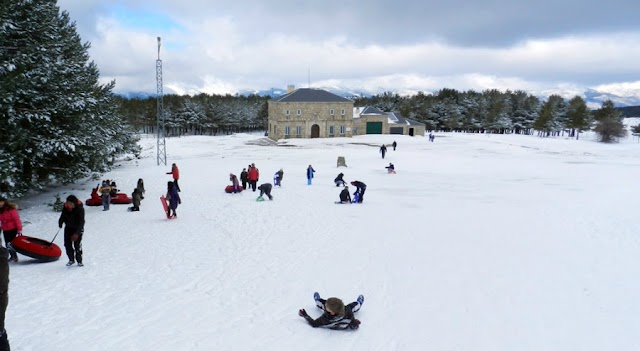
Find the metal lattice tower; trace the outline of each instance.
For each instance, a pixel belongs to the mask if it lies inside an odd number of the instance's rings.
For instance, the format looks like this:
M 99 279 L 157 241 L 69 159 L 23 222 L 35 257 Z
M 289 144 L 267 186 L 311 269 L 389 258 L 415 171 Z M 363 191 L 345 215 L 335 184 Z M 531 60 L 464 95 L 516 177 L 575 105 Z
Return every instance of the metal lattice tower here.
M 165 121 L 163 107 L 163 88 L 162 65 L 162 61 L 160 57 L 161 38 L 158 36 L 158 58 L 156 62 L 157 97 L 157 165 L 163 164 L 167 164 L 166 158 L 165 127 Z

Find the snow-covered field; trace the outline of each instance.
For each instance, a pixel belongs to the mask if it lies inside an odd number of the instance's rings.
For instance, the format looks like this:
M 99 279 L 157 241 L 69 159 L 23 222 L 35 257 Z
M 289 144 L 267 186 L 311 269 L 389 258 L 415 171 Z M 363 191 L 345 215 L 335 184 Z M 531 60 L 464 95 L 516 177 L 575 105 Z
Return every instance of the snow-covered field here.
M 640 173 L 640 144 L 631 137 L 614 146 L 596 143 L 587 135 L 578 141 L 510 135 L 438 134 L 433 144 L 426 138 L 363 136 L 350 139 L 289 140 L 284 146 L 260 146 L 260 135 L 167 138 L 167 166 L 156 166 L 155 139 L 145 137 L 143 158 L 126 162 L 103 178 L 113 179 L 130 195 L 138 178 L 144 178 L 147 191 L 139 213 L 126 212 L 127 205 L 113 205 L 109 212 L 86 206 L 85 267 L 65 267 L 66 257 L 52 263 L 37 263 L 25 256 L 11 267 L 10 299 L 6 323 L 13 350 L 81 351 L 94 350 L 527 350 L 640 350 L 640 279 L 640 236 L 637 207 Z M 356 316 L 363 322 L 358 332 L 312 329 L 296 312 L 305 307 L 313 318 L 321 315 L 312 302 L 313 291 L 350 302 L 362 293 L 366 302 Z M 276 170 L 284 169 L 283 187 L 273 190 L 274 201 L 256 202 L 257 193 L 224 194 L 230 176 L 253 162 L 261 170 L 260 182 L 271 181 Z M 57 231 L 58 214 L 42 203 L 51 201 L 56 191 L 20 203 L 25 235 L 51 239 Z M 165 192 L 170 163 L 180 166 L 182 197 L 178 220 L 166 220 L 158 198 Z M 360 180 L 368 185 L 363 205 L 335 205 L 340 190 L 332 182 L 338 172 L 345 172 L 345 181 Z M 73 193 L 86 200 L 97 181 L 81 182 L 59 191 L 63 197 Z M 400 145 L 383 160 L 378 152 L 379 144 L 395 141 Z M 305 170 L 311 163 L 317 172 L 312 186 L 306 185 Z M 336 157 L 345 156 L 349 168 L 336 168 Z M 384 166 L 394 162 L 398 174 L 387 175 Z M 64 245 L 60 234 L 55 243 Z

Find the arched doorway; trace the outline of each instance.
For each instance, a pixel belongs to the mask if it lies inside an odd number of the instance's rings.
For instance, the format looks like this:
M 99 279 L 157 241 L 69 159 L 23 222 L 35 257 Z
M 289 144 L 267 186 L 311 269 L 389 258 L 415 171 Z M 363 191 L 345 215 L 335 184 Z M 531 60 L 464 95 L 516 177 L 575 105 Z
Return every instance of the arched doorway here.
M 320 136 L 320 129 L 319 125 L 315 124 L 311 127 L 311 138 L 319 138 Z

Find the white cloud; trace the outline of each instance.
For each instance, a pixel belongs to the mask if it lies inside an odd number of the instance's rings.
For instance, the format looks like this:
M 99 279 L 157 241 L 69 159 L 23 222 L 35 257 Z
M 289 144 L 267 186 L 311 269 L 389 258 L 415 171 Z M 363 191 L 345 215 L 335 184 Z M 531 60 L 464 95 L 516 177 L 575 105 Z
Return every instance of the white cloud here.
M 247 27 L 247 22 L 259 15 L 250 11 L 245 19 L 230 10 L 218 12 L 201 11 L 192 17 L 180 17 L 186 10 L 171 17 L 177 25 L 162 31 L 127 27 L 117 19 L 101 15 L 86 39 L 92 42 L 91 55 L 98 65 L 104 80 L 117 79 L 117 91 L 155 91 L 156 36 L 161 35 L 164 43 L 162 51 L 165 85 L 171 91 L 182 93 L 233 93 L 242 89 L 261 89 L 285 86 L 290 83 L 305 86 L 309 69 L 313 85 L 327 84 L 375 91 L 422 90 L 437 90 L 445 87 L 480 90 L 495 88 L 539 92 L 560 92 L 567 96 L 590 86 L 599 86 L 640 76 L 640 46 L 640 32 L 588 33 L 544 39 L 524 39 L 513 45 L 505 47 L 454 46 L 441 41 L 417 41 L 401 44 L 372 43 L 364 44 L 346 33 L 319 37 L 309 36 L 284 22 L 278 28 Z M 373 24 L 362 21 L 361 26 Z

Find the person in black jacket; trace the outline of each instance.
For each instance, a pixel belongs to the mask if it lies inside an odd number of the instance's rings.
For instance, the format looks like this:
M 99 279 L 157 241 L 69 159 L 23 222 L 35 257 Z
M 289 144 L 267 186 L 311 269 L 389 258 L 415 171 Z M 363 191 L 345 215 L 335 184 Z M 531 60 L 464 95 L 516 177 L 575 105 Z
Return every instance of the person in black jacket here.
M 385 153 L 386 155 L 387 150 L 386 146 L 383 144 L 380 149 L 380 152 L 382 156 L 382 159 L 386 158 L 385 157 Z
M 326 300 L 322 299 L 317 292 L 313 294 L 316 306 L 324 312 L 320 317 L 314 320 L 307 313 L 304 309 L 300 309 L 298 314 L 302 317 L 314 328 L 321 327 L 337 330 L 358 329 L 361 322 L 353 316 L 361 307 L 364 301 L 363 295 L 359 295 L 356 301 L 345 306 L 341 299 L 333 297 Z
M 396 140 L 395 142 L 394 140 L 392 144 L 393 150 L 394 151 L 395 151 L 397 146 Z
M 339 196 L 340 198 L 340 202 L 343 203 L 351 203 L 351 197 L 350 195 L 348 186 L 345 186 L 341 192 Z
M 243 190 L 247 190 L 247 187 L 246 187 L 248 180 L 248 173 L 245 167 L 243 169 L 240 175 L 240 178 Z
M 366 184 L 360 181 L 352 181 L 351 184 L 352 185 L 356 187 L 356 191 L 353 195 L 357 194 L 359 195 L 357 203 L 362 203 L 363 201 L 363 197 L 366 190 Z
M 260 190 L 260 194 L 259 196 L 261 199 L 264 194 L 265 194 L 268 196 L 269 200 L 273 200 L 273 196 L 271 195 L 272 185 L 269 183 L 263 183 L 265 184 L 261 184 L 257 189 Z
M 335 185 L 336 183 L 336 187 L 337 187 L 341 185 L 345 186 L 348 184 L 344 181 L 343 177 L 344 175 L 343 173 L 339 173 L 337 177 L 334 180 Z
M 69 261 L 66 266 L 72 266 L 77 260 L 78 266 L 83 266 L 83 259 L 82 242 L 85 220 L 85 213 L 82 202 L 78 200 L 76 196 L 70 194 L 67 198 L 58 223 L 60 229 L 65 223 L 64 236 L 64 244 Z
M 9 270 L 9 267 L 7 259 L 8 255 L 8 251 L 4 247 L 0 247 L 0 351 L 9 351 L 10 347 L 7 335 L 5 328 L 5 316 L 8 303 Z

